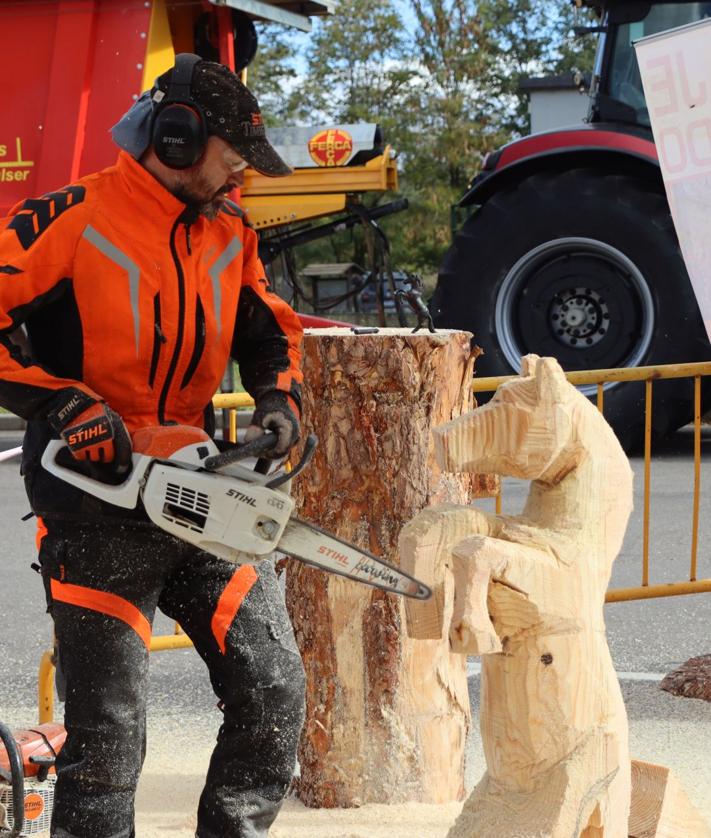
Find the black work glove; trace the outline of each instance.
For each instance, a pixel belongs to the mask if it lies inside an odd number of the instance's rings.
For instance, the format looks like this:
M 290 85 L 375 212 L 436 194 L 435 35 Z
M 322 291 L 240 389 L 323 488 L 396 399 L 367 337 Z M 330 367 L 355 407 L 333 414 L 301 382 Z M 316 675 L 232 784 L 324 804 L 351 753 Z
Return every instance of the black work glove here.
M 60 434 L 75 459 L 94 465 L 109 465 L 115 474 L 124 474 L 130 470 L 132 447 L 130 436 L 121 417 L 104 402 L 93 398 L 82 391 L 74 388 L 68 388 L 61 391 L 55 399 L 47 416 L 49 422 L 53 429 Z
M 284 456 L 299 439 L 300 433 L 299 410 L 295 401 L 286 392 L 273 390 L 268 392 L 256 401 L 256 407 L 245 435 L 245 441 L 248 442 L 263 434 L 267 430 L 277 433 L 277 441 L 273 449 L 264 455 L 273 458 Z

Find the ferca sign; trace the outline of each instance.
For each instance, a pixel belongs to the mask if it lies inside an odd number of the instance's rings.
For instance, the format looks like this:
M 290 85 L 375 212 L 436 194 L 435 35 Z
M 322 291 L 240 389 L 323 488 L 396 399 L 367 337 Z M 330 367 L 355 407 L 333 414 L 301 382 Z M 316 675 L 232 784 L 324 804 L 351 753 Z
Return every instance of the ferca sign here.
M 330 167 L 344 165 L 348 162 L 353 150 L 353 141 L 351 135 L 345 130 L 338 128 L 334 128 L 321 131 L 310 139 L 308 144 L 309 152 L 313 160 L 320 166 Z
M 711 18 L 645 38 L 635 44 L 650 119 L 671 211 L 683 255 L 707 331 L 711 338 Z

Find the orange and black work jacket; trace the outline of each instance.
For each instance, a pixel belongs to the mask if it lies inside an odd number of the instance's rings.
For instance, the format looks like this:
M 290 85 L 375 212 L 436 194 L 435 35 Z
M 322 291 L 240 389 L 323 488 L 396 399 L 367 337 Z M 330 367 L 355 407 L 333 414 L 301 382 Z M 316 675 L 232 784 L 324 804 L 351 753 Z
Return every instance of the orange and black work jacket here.
M 143 426 L 175 422 L 215 430 L 211 399 L 218 388 L 231 355 L 239 364 L 243 385 L 256 400 L 270 390 L 282 390 L 300 404 L 302 326 L 292 309 L 269 289 L 257 251 L 257 237 L 234 204 L 227 204 L 214 220 L 197 216 L 124 151 L 116 165 L 58 191 L 20 204 L 0 224 L 0 405 L 29 421 L 23 449 L 23 471 L 33 508 L 40 514 L 85 513 L 88 499 L 42 470 L 38 463 L 51 432 L 45 416 L 62 388 L 78 388 L 107 402 L 124 420 L 131 433 Z M 29 357 L 11 337 L 20 324 L 25 327 L 31 351 Z

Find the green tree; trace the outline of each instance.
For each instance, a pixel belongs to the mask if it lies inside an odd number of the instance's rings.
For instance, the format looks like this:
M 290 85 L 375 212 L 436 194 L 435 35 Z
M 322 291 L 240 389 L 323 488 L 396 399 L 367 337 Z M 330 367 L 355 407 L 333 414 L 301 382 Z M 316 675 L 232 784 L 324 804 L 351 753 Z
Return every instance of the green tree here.
M 509 117 L 505 127 L 514 135 L 526 132 L 529 128 L 528 113 L 528 97 L 521 91 L 520 84 L 526 77 L 554 75 L 575 71 L 584 75 L 592 70 L 596 41 L 590 36 L 583 40 L 573 34 L 574 26 L 588 26 L 595 20 L 591 9 L 578 9 L 574 4 L 557 0 L 511 0 L 505 4 L 497 0 L 486 0 L 486 13 L 491 34 L 499 52 L 496 70 L 489 84 L 492 89 L 514 106 L 508 110 Z
M 250 82 L 258 95 L 267 100 L 269 112 L 285 121 L 303 124 L 377 122 L 399 155 L 400 192 L 410 199 L 410 210 L 382 222 L 390 236 L 395 264 L 433 274 L 451 240 L 451 209 L 466 189 L 486 153 L 528 130 L 527 99 L 519 88 L 522 78 L 578 69 L 584 71 L 591 67 L 593 44 L 589 39 L 584 49 L 569 35 L 577 13 L 562 0 L 400 0 L 402 15 L 392 0 L 343 0 L 333 16 L 319 19 L 305 53 L 305 73 L 297 79 L 294 40 L 263 37 L 258 62 L 250 69 Z M 362 235 L 352 234 L 345 238 L 310 246 L 308 259 L 330 261 L 352 248 L 354 261 L 363 261 Z M 381 202 L 390 196 L 377 195 L 366 199 Z M 588 22 L 586 12 L 578 24 Z
M 407 219 L 394 219 L 390 224 L 395 242 L 394 257 L 400 263 L 424 272 L 434 272 L 450 240 L 450 207 L 463 193 L 474 169 L 486 152 L 496 147 L 508 137 L 499 124 L 499 117 L 488 85 L 497 55 L 496 48 L 477 5 L 469 0 L 409 0 L 413 28 L 411 34 L 413 55 L 421 71 L 410 86 L 404 112 L 408 115 L 409 131 L 400 135 L 398 148 L 402 152 L 401 185 L 411 204 Z
M 304 55 L 306 71 L 292 91 L 288 107 L 294 122 L 307 125 L 332 124 L 377 123 L 381 127 L 385 141 L 399 150 L 412 122 L 404 110 L 409 88 L 418 71 L 410 61 L 408 37 L 401 18 L 390 0 L 344 0 L 338 4 L 336 14 L 316 20 L 313 34 Z M 297 253 L 298 264 L 312 261 L 354 261 L 365 266 L 368 261 L 362 228 L 358 228 L 315 243 Z M 370 205 L 388 199 L 384 195 L 367 195 L 364 200 Z
M 258 48 L 254 59 L 247 69 L 247 84 L 257 97 L 264 112 L 265 122 L 269 125 L 281 125 L 294 121 L 295 115 L 291 113 L 289 91 L 296 83 L 298 76 L 296 67 L 299 43 L 298 35 L 295 39 L 293 32 L 276 24 L 256 23 L 258 39 Z
M 573 69 L 590 70 L 594 46 L 589 41 L 584 54 L 570 36 L 575 15 L 572 7 L 560 0 L 408 0 L 415 26 L 412 35 L 415 53 L 424 71 L 420 83 L 413 86 L 406 111 L 417 116 L 410 132 L 402 136 L 402 187 L 411 200 L 411 224 L 404 223 L 398 233 L 397 256 L 424 270 L 435 270 L 450 242 L 451 206 L 460 198 L 487 153 L 528 130 L 528 102 L 519 85 L 525 77 L 553 74 Z M 582 24 L 590 17 L 584 12 Z
M 383 126 L 387 138 L 403 116 L 399 105 L 415 70 L 410 66 L 407 40 L 402 20 L 390 0 L 344 0 L 337 5 L 337 14 L 319 19 L 306 54 L 307 70 L 305 81 L 292 93 L 292 110 L 305 121 L 326 121 L 346 123 L 376 122 Z

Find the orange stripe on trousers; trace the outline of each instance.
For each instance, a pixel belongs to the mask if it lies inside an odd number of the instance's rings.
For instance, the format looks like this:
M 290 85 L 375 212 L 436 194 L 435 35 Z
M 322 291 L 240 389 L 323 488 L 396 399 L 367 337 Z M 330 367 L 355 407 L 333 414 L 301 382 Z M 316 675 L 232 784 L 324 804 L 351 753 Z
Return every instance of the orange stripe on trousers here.
M 40 516 L 37 516 L 36 546 L 38 552 L 39 552 L 43 538 L 47 535 L 48 530 L 43 520 Z
M 246 564 L 236 570 L 220 597 L 211 622 L 211 628 L 222 654 L 226 654 L 226 635 L 242 603 L 259 576 L 252 565 Z
M 77 585 L 62 583 L 53 578 L 51 582 L 51 593 L 54 600 L 99 612 L 118 619 L 129 625 L 140 637 L 147 649 L 149 648 L 152 630 L 149 621 L 139 609 L 128 601 L 116 595 Z

